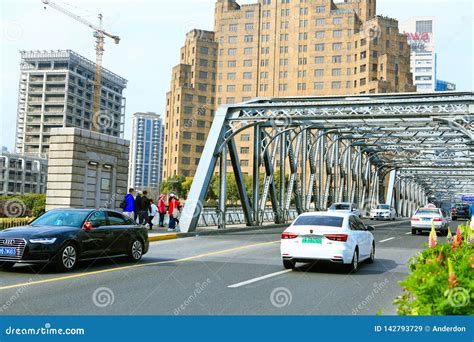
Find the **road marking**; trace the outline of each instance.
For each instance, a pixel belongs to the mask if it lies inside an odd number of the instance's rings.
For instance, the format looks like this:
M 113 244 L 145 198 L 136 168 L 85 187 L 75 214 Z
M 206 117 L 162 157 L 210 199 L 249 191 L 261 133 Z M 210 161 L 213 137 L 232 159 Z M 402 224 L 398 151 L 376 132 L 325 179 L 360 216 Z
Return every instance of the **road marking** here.
M 381 243 L 389 241 L 395 239 L 395 237 L 391 237 L 380 241 L 378 242 Z
M 34 285 L 38 285 L 47 283 L 67 280 L 84 277 L 107 273 L 117 271 L 142 267 L 159 265 L 164 264 L 169 264 L 181 262 L 189 261 L 205 257 L 210 256 L 228 253 L 236 251 L 278 243 L 280 243 L 280 240 L 268 242 L 242 246 L 228 249 L 211 252 L 192 256 L 174 260 L 170 260 L 148 263 L 125 266 L 90 272 L 84 273 L 73 274 L 71 275 L 45 279 L 42 280 L 4 286 L 0 287 L 0 291 L 10 289 L 29 286 Z
M 259 281 L 262 280 L 277 276 L 283 274 L 293 271 L 291 269 L 290 270 L 286 270 L 277 272 L 263 276 L 251 279 L 246 281 L 231 285 L 228 286 L 228 288 L 236 288 L 254 283 Z
M 413 233 L 410 232 L 406 232 L 408 233 L 405 233 L 405 235 L 409 235 Z

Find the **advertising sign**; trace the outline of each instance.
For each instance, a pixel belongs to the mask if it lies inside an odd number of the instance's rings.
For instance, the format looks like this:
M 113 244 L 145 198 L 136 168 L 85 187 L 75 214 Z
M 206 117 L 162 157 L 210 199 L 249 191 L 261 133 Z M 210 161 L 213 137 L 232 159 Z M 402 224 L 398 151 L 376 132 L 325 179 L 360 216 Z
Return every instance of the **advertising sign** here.
M 470 202 L 474 203 L 474 196 L 472 195 L 470 196 L 462 196 L 461 198 L 462 202 Z
M 407 38 L 408 43 L 411 47 L 412 51 L 421 52 L 428 51 L 432 51 L 432 34 L 428 32 L 404 32 L 404 34 Z

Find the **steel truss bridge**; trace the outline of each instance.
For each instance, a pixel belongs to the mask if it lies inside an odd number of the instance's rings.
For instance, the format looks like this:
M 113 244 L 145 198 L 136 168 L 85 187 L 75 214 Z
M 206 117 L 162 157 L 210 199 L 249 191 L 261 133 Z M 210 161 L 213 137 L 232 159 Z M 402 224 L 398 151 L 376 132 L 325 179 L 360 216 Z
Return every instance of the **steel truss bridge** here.
M 226 176 L 230 170 L 235 176 L 246 225 L 261 225 L 267 205 L 271 204 L 275 223 L 288 222 L 291 208 L 296 208 L 298 213 L 317 210 L 326 210 L 330 202 L 356 202 L 364 215 L 377 203 L 393 204 L 400 216 L 410 216 L 417 206 L 425 205 L 431 197 L 439 201 L 451 201 L 463 194 L 474 194 L 474 92 L 444 92 L 436 93 L 367 94 L 350 96 L 272 98 L 257 99 L 244 103 L 222 107 L 217 111 L 180 220 L 180 229 L 185 232 L 196 230 L 212 175 L 217 171 L 220 181 L 220 193 L 217 211 L 219 227 L 226 228 Z M 252 188 L 249 195 L 246 189 L 237 150 L 236 137 L 244 131 L 251 134 L 253 145 L 253 160 Z

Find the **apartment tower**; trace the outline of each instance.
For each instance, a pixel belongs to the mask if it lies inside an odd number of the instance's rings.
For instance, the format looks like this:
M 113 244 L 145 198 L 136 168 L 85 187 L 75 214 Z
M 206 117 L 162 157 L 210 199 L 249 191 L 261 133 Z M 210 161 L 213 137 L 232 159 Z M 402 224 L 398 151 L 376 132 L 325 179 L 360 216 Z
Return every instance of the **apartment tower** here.
M 80 55 L 69 50 L 59 50 L 57 51 L 21 51 L 21 69 L 16 133 L 16 149 L 18 153 L 39 154 L 47 154 L 49 149 L 50 129 L 58 127 L 76 127 L 95 131 L 117 137 L 123 137 L 125 112 L 125 99 L 122 92 L 126 87 L 127 81 L 123 78 L 106 69 L 102 69 L 100 108 L 100 113 L 94 123 L 92 112 L 96 64 Z
M 217 44 L 216 91 L 208 95 L 216 98 L 215 107 L 246 101 L 256 97 L 289 96 L 306 96 L 404 92 L 414 91 L 410 69 L 410 49 L 405 35 L 399 33 L 397 20 L 376 15 L 376 0 L 348 0 L 336 3 L 330 0 L 261 0 L 257 3 L 241 5 L 232 0 L 217 0 L 215 7 L 214 33 Z M 248 174 L 252 172 L 251 150 L 253 146 L 251 133 L 243 132 L 237 139 L 242 171 Z M 183 152 L 178 149 L 166 152 L 171 161 Z M 193 165 L 186 174 L 193 174 L 197 166 Z M 172 81 L 171 92 L 175 86 Z M 207 134 L 207 128 L 201 132 Z M 198 161 L 199 155 L 193 155 Z M 169 122 L 177 119 L 172 117 Z
M 150 189 L 159 189 L 161 184 L 162 176 L 163 155 L 164 133 L 164 128 L 161 116 L 155 113 L 134 113 L 132 121 L 132 138 L 130 146 L 130 159 L 129 182 L 129 187 L 141 190 Z

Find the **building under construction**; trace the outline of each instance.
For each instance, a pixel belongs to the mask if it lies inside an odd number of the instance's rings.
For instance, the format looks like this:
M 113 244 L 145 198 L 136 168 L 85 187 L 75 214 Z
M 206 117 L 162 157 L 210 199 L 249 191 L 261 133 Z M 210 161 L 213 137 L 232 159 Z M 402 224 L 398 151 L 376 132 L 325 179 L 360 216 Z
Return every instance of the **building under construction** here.
M 94 83 L 97 64 L 70 50 L 59 50 L 57 51 L 21 51 L 21 69 L 16 136 L 16 150 L 21 153 L 36 154 L 46 154 L 49 148 L 50 130 L 56 127 L 76 127 L 94 131 L 116 137 L 123 137 L 125 114 L 125 98 L 122 91 L 126 88 L 127 80 L 106 69 L 102 68 L 102 72 L 100 96 L 100 112 L 94 117 L 93 112 Z

